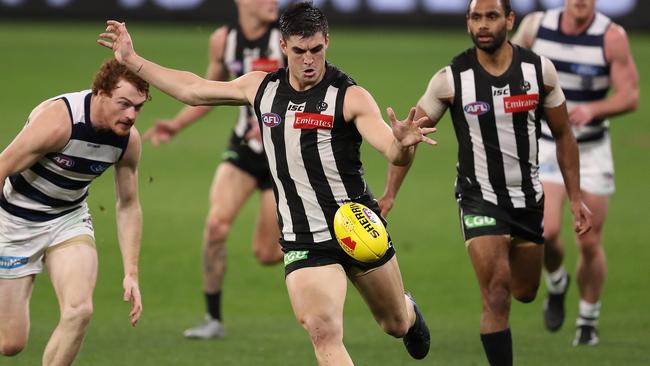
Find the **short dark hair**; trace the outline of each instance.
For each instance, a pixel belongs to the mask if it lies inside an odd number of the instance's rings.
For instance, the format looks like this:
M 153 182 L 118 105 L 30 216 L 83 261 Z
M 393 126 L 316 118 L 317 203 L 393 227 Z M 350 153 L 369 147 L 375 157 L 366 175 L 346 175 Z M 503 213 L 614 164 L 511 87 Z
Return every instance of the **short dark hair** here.
M 312 1 L 305 1 L 296 3 L 288 7 L 282 14 L 279 20 L 280 29 L 282 36 L 285 40 L 291 36 L 310 37 L 321 31 L 324 36 L 328 35 L 328 22 L 326 17 L 321 10 L 313 6 Z
M 501 4 L 504 11 L 505 16 L 507 17 L 512 11 L 510 0 L 499 0 Z M 467 6 L 466 14 L 468 17 L 470 13 L 470 9 L 471 3 L 475 0 L 469 0 Z
M 112 58 L 112 59 L 107 60 L 102 64 L 95 77 L 92 87 L 92 93 L 97 95 L 100 90 L 112 97 L 112 92 L 116 89 L 119 82 L 122 79 L 130 83 L 141 93 L 146 95 L 147 99 L 150 99 L 149 84 L 127 68 L 126 66 L 119 63 L 116 59 Z

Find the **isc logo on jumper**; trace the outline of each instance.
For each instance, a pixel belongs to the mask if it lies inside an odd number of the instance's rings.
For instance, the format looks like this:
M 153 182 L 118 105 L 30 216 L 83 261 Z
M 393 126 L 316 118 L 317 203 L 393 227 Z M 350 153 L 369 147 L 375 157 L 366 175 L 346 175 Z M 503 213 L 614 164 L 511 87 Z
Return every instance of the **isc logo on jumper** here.
M 476 102 L 470 103 L 464 106 L 464 111 L 469 114 L 477 116 L 482 115 L 490 111 L 490 109 L 491 109 L 489 104 L 485 102 L 478 101 Z
M 295 104 L 291 102 L 289 102 L 289 104 L 287 108 L 287 111 L 302 112 L 304 112 L 305 106 L 306 103 L 299 104 Z
M 278 126 L 281 122 L 281 118 L 278 114 L 274 113 L 264 113 L 262 116 L 262 121 L 265 126 L 270 127 L 274 127 Z

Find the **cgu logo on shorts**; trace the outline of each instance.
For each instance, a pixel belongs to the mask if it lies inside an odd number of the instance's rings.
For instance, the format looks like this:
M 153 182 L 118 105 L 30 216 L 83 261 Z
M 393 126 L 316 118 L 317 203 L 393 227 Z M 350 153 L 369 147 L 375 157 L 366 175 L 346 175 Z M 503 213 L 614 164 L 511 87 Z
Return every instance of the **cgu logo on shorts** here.
M 490 106 L 487 102 L 478 101 L 476 102 L 470 103 L 464 106 L 464 111 L 469 114 L 477 116 L 484 114 L 490 111 Z
M 264 113 L 262 116 L 262 121 L 265 126 L 270 127 L 274 127 L 278 126 L 281 122 L 282 120 L 280 116 L 278 114 L 274 113 Z
M 471 229 L 490 226 L 496 226 L 496 219 L 487 216 L 465 215 L 463 218 L 464 224 L 466 228 Z
M 330 115 L 318 114 L 301 112 L 297 112 L 295 116 L 294 124 L 294 128 L 301 129 L 333 129 L 334 116 Z
M 536 109 L 539 103 L 539 94 L 524 94 L 514 96 L 504 97 L 504 109 L 506 113 L 512 113 L 525 112 Z
M 301 260 L 307 259 L 308 257 L 308 252 L 310 251 L 290 251 L 284 254 L 284 265 L 286 266 L 294 262 Z
M 0 256 L 0 269 L 12 269 L 20 267 L 27 265 L 29 257 L 22 257 L 4 256 Z

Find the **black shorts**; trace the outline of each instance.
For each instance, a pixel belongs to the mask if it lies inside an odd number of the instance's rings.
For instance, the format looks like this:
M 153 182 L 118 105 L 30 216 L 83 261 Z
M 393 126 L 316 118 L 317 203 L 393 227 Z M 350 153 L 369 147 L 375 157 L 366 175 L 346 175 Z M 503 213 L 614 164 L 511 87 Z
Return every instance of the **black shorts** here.
M 543 198 L 537 206 L 530 208 L 507 208 L 501 207 L 481 199 L 468 199 L 462 196 L 458 201 L 459 205 L 461 228 L 466 242 L 475 237 L 489 235 L 508 235 L 514 238 L 518 238 L 540 244 L 544 244 L 543 231 Z
M 356 260 L 347 254 L 339 245 L 336 239 L 320 243 L 307 243 L 301 244 L 295 243 L 287 244 L 286 242 L 282 244 L 282 249 L 285 253 L 284 258 L 285 277 L 292 272 L 301 268 L 316 267 L 334 264 L 340 264 L 347 273 L 351 267 L 355 267 L 365 271 L 382 266 L 396 254 L 389 235 L 389 247 L 384 256 L 375 262 L 367 263 L 361 262 Z
M 264 153 L 256 153 L 249 147 L 246 141 L 232 134 L 229 145 L 226 151 L 222 155 L 223 161 L 227 161 L 251 176 L 256 180 L 259 189 L 263 190 L 272 188 L 272 179 L 267 159 Z

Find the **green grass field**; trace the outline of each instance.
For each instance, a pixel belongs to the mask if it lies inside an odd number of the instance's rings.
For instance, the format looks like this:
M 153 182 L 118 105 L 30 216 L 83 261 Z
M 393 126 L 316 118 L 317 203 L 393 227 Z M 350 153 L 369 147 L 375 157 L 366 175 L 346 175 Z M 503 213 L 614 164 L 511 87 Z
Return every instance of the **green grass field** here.
M 228 336 L 223 340 L 208 342 L 186 341 L 180 332 L 202 318 L 204 310 L 200 278 L 200 246 L 209 185 L 236 114 L 236 108 L 223 107 L 181 135 L 171 145 L 156 149 L 145 143 L 140 170 L 140 190 L 145 219 L 140 270 L 144 309 L 140 324 L 133 330 L 128 323 L 128 305 L 121 303 L 122 266 L 115 231 L 113 177 L 109 172 L 92 186 L 89 202 L 94 218 L 100 261 L 99 276 L 94 298 L 95 313 L 76 365 L 316 365 L 308 337 L 294 319 L 284 287 L 282 267 L 259 267 L 251 254 L 250 238 L 258 207 L 255 198 L 246 205 L 234 226 L 229 243 L 229 266 L 223 304 Z M 438 147 L 423 147 L 389 218 L 405 284 L 417 298 L 432 331 L 432 350 L 425 362 L 411 361 L 400 341 L 383 334 L 352 286 L 348 294 L 345 312 L 345 342 L 357 365 L 486 365 L 478 334 L 480 299 L 477 284 L 460 235 L 453 189 L 456 143 L 448 116 L 439 124 Z M 558 334 L 546 333 L 541 320 L 542 296 L 529 305 L 513 304 L 511 319 L 516 365 L 650 365 L 650 274 L 650 246 L 645 230 L 650 226 L 650 201 L 648 197 L 650 138 L 650 111 L 645 94 L 638 112 L 613 120 L 612 134 L 616 163 L 618 193 L 613 196 L 605 236 L 609 267 L 600 323 L 601 344 L 594 348 L 572 348 L 578 294 L 574 283 L 569 294 L 567 322 Z M 31 109 L 39 102 L 56 94 L 88 88 L 98 64 L 110 53 L 95 44 L 96 35 L 104 29 L 102 23 L 75 25 L 5 22 L 0 23 L 0 147 L 4 148 L 20 129 Z M 415 31 L 334 29 L 328 58 L 373 93 L 382 109 L 392 105 L 401 117 L 416 103 L 431 75 L 470 44 L 459 23 L 459 32 L 428 30 Z M 129 24 L 136 48 L 140 54 L 167 66 L 204 73 L 207 57 L 207 38 L 213 27 L 192 25 L 149 25 Z M 27 349 L 16 358 L 0 358 L 0 365 L 38 365 L 48 337 L 58 321 L 58 306 L 46 274 L 38 276 L 31 303 L 31 333 Z M 174 116 L 181 104 L 154 90 L 153 101 L 146 105 L 137 124 L 142 132 L 157 118 Z M 650 91 L 650 36 L 633 34 L 630 40 L 641 75 L 642 93 Z M 378 197 L 383 191 L 386 166 L 380 154 L 364 145 L 363 156 L 369 183 Z M 569 230 L 565 232 L 568 266 L 573 274 L 576 250 Z

